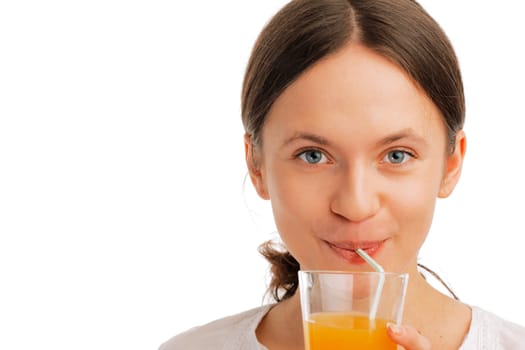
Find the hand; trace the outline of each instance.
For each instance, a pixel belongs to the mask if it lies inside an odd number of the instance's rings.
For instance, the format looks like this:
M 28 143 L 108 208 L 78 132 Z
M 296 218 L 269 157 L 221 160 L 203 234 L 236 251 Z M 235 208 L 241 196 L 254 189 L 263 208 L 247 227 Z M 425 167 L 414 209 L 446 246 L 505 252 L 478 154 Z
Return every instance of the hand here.
M 414 328 L 409 326 L 403 325 L 398 325 L 390 323 L 388 326 L 388 334 L 393 341 L 402 346 L 407 350 L 431 350 L 431 344 L 429 340 L 421 334 Z

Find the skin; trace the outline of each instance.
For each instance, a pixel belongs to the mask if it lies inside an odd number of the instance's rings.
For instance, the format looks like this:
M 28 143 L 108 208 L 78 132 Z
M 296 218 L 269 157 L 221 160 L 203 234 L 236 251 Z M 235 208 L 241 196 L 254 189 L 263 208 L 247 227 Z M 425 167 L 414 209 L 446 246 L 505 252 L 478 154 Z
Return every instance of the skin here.
M 304 269 L 355 270 L 370 270 L 369 266 L 355 259 L 340 246 L 373 245 L 374 258 L 388 271 L 410 273 L 403 323 L 410 325 L 388 330 L 391 338 L 407 349 L 457 349 L 468 331 L 471 315 L 470 308 L 436 291 L 417 273 L 417 255 L 430 229 L 436 200 L 450 195 L 460 176 L 466 141 L 463 131 L 458 131 L 453 154 L 448 150 L 445 126 L 440 112 L 428 97 L 410 79 L 405 72 L 385 58 L 357 43 L 350 43 L 342 49 L 318 62 L 303 74 L 282 93 L 271 108 L 262 131 L 262 145 L 252 146 L 249 135 L 245 135 L 246 158 L 251 179 L 259 195 L 271 201 L 275 221 L 283 242 Z M 299 297 L 297 292 L 293 297 L 273 307 L 257 329 L 258 340 L 272 350 L 304 348 Z

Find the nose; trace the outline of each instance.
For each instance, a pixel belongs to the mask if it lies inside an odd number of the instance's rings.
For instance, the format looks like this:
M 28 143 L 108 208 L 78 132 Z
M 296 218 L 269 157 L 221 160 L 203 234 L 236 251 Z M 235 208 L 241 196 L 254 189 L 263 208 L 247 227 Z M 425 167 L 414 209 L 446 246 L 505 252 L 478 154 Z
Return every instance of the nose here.
M 350 169 L 346 169 L 337 175 L 338 179 L 335 182 L 334 191 L 331 199 L 330 208 L 333 213 L 352 222 L 361 222 L 374 216 L 378 211 L 380 207 L 380 193 L 377 175 L 370 171 L 364 166 L 357 166 Z

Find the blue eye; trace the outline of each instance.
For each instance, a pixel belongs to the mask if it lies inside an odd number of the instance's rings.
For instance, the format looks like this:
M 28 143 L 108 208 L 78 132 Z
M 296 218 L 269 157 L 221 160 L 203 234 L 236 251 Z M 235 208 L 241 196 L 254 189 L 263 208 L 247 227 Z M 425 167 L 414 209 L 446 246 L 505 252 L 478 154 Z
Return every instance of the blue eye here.
M 395 164 L 401 164 L 407 161 L 413 155 L 408 152 L 401 150 L 393 150 L 389 152 L 386 155 L 384 160 L 390 163 Z
M 309 164 L 315 164 L 324 163 L 327 161 L 327 157 L 321 151 L 317 150 L 309 150 L 301 152 L 298 156 L 298 157 Z

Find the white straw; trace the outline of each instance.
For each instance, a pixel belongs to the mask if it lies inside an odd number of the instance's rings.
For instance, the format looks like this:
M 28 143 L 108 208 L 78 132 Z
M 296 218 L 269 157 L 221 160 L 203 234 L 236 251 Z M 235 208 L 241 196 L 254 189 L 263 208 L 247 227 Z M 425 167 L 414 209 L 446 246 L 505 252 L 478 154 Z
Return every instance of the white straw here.
M 362 258 L 370 265 L 374 268 L 374 270 L 380 273 L 379 280 L 374 299 L 372 307 L 370 313 L 370 317 L 373 321 L 376 317 L 377 312 L 381 295 L 385 280 L 384 271 L 383 267 L 374 260 L 363 250 L 359 248 L 360 249 L 356 249 L 356 253 Z

